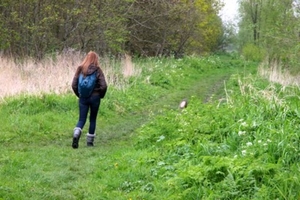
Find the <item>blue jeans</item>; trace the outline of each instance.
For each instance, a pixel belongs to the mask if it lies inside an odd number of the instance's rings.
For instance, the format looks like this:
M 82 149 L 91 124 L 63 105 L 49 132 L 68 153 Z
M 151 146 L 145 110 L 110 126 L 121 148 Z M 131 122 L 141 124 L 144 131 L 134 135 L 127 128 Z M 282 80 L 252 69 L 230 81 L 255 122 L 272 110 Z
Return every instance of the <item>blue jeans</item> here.
M 86 122 L 89 110 L 90 110 L 89 121 L 90 121 L 89 128 L 89 134 L 93 134 L 95 133 L 96 125 L 96 121 L 98 112 L 100 105 L 101 99 L 99 95 L 93 95 L 87 98 L 79 98 L 79 119 L 77 123 L 76 127 L 83 129 L 84 126 Z

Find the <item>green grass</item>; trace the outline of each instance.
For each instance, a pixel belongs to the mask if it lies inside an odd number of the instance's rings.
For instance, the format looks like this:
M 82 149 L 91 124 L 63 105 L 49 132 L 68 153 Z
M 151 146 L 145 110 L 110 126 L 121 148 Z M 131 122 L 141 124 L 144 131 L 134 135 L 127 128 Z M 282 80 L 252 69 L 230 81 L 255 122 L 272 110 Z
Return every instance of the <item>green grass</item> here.
M 232 56 L 213 56 L 202 58 L 188 57 L 180 60 L 170 59 L 143 59 L 134 61 L 142 70 L 141 75 L 124 81 L 128 83 L 125 89 L 109 88 L 106 98 L 101 103 L 96 133 L 95 148 L 86 147 L 84 134 L 80 142 L 78 150 L 71 149 L 72 132 L 78 117 L 77 98 L 71 93 L 62 95 L 44 94 L 37 96 L 24 95 L 5 99 L 0 106 L 0 143 L 1 147 L 0 162 L 0 199 L 118 199 L 122 200 L 139 199 L 300 199 L 299 165 L 299 127 L 298 88 L 291 87 L 284 90 L 278 85 L 274 85 L 256 76 L 256 64 L 247 62 Z M 178 104 L 184 98 L 189 98 L 189 103 L 186 109 L 179 111 Z

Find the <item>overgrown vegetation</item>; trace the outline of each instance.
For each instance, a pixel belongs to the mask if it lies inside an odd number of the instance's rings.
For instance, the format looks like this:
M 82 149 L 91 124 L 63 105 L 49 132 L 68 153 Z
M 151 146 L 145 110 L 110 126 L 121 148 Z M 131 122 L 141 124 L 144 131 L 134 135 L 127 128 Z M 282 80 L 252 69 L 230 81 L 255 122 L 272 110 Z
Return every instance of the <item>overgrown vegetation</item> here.
M 0 199 L 179 199 L 296 199 L 300 198 L 299 167 L 299 114 L 298 101 L 299 89 L 294 86 L 284 86 L 271 83 L 257 75 L 256 70 L 257 64 L 241 60 L 234 56 L 211 56 L 202 58 L 188 57 L 179 60 L 154 58 L 133 60 L 133 64 L 138 72 L 135 76 L 119 77 L 128 85 L 121 87 L 117 84 L 112 84 L 106 97 L 102 102 L 98 122 L 96 144 L 95 148 L 87 148 L 83 137 L 77 150 L 71 148 L 72 131 L 77 118 L 77 101 L 73 93 L 55 94 L 23 95 L 5 98 L 0 105 L 1 124 L 0 129 L 0 144 L 2 148 L 0 159 Z M 188 108 L 180 111 L 177 105 L 182 98 L 189 98 Z
M 153 174 L 154 183 L 158 182 L 157 187 L 166 189 L 172 199 L 298 199 L 300 184 L 297 172 L 299 168 L 299 138 L 298 127 L 299 123 L 298 88 L 288 88 L 284 91 L 278 86 L 269 83 L 256 77 L 250 76 L 241 77 L 236 75 L 231 78 L 227 85 L 227 94 L 226 103 L 203 104 L 197 98 L 193 98 L 188 108 L 181 113 L 169 111 L 162 116 L 158 116 L 148 124 L 140 128 L 138 132 L 139 137 L 135 147 L 152 153 L 151 157 L 142 159 L 145 165 L 153 166 L 150 170 Z

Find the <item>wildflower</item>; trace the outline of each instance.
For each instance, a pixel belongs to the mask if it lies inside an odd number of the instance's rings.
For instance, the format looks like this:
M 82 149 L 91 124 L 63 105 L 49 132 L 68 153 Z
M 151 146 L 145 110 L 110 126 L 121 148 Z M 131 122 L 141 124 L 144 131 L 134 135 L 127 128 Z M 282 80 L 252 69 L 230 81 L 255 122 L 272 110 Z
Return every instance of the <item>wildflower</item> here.
M 246 145 L 248 146 L 252 146 L 252 142 L 247 142 Z
M 240 136 L 244 135 L 246 132 L 247 131 L 239 131 L 238 134 Z
M 163 135 L 161 135 L 157 141 L 158 142 L 159 142 L 165 139 L 165 136 Z
M 267 142 L 273 142 L 269 139 L 267 139 Z
M 246 155 L 246 150 L 242 150 L 242 155 Z
M 258 139 L 258 143 L 261 143 L 263 141 L 259 140 Z
M 248 126 L 246 122 L 242 122 L 241 125 L 242 126 L 247 127 Z

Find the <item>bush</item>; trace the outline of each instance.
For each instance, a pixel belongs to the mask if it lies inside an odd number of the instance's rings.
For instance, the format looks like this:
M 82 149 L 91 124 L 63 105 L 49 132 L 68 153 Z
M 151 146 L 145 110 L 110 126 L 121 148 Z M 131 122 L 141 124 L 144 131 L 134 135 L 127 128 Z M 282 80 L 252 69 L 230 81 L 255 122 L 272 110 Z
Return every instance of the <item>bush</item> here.
M 265 57 L 265 53 L 263 49 L 261 49 L 257 46 L 253 44 L 247 44 L 243 47 L 242 52 L 242 54 L 246 60 L 261 62 L 264 58 Z

